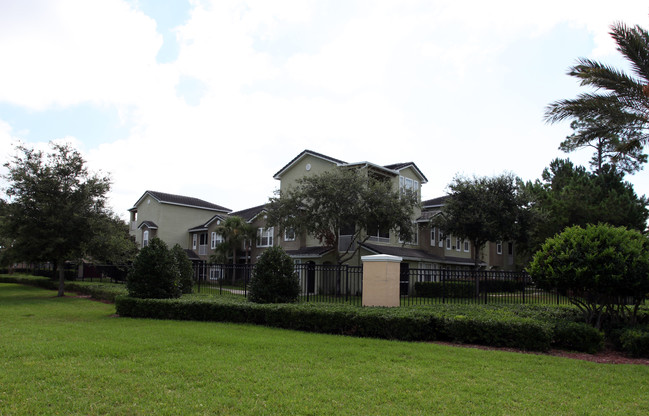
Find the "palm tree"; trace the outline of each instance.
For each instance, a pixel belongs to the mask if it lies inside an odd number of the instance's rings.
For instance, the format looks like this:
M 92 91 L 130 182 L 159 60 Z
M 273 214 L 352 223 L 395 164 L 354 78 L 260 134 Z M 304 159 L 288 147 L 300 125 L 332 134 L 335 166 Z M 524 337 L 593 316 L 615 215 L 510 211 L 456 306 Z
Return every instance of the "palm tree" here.
M 649 33 L 639 26 L 629 27 L 620 22 L 611 26 L 611 35 L 617 44 L 617 49 L 630 64 L 631 74 L 589 59 L 582 58 L 568 71 L 568 75 L 578 78 L 581 85 L 593 87 L 596 91 L 579 94 L 576 98 L 560 100 L 550 104 L 546 109 L 545 118 L 547 122 L 554 123 L 567 119 L 584 120 L 598 120 L 593 126 L 597 131 L 584 132 L 599 137 L 619 137 L 618 151 L 627 152 L 647 144 L 649 137 Z
M 231 251 L 233 270 L 232 279 L 234 284 L 236 274 L 234 272 L 237 259 L 237 250 L 243 246 L 246 240 L 250 240 L 250 236 L 255 232 L 254 228 L 242 218 L 237 216 L 230 216 L 223 221 L 216 229 L 215 231 L 222 236 L 224 241 L 217 248 L 215 256 L 226 251 Z

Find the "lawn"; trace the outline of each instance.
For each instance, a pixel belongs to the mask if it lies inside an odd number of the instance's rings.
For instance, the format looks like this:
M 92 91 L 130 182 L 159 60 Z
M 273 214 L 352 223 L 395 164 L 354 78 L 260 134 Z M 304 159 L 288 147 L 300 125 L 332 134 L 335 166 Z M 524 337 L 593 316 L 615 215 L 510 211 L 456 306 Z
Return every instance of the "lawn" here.
M 170 414 L 404 414 L 626 414 L 649 415 L 649 366 L 600 364 L 540 355 L 469 349 L 422 343 L 411 343 L 302 333 L 254 326 L 217 323 L 140 320 L 114 317 L 114 305 L 74 297 L 56 298 L 54 292 L 32 287 L 4 283 L 0 288 L 0 415 L 29 414 Z

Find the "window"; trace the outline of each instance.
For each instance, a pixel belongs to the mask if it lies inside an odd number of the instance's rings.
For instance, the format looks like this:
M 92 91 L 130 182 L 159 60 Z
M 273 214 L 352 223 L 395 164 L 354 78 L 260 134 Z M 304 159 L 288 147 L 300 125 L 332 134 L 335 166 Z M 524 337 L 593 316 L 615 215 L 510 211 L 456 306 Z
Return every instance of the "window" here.
M 502 254 L 502 243 L 500 242 L 498 242 L 496 246 L 497 254 Z
M 464 240 L 463 245 L 464 243 L 464 252 L 469 252 L 470 250 L 470 244 L 468 240 Z
M 449 250 L 451 249 L 451 239 L 449 235 L 447 238 L 446 236 L 446 249 Z
M 143 236 L 142 247 L 144 247 L 148 246 L 149 240 L 149 232 L 150 231 L 146 230 L 143 232 Z
M 215 249 L 217 246 L 223 242 L 223 236 L 215 232 L 212 232 L 211 235 L 211 249 Z
M 211 266 L 209 270 L 209 279 L 212 280 L 216 280 L 221 279 L 223 275 L 223 271 L 221 266 Z
M 513 244 L 514 243 L 510 242 L 508 244 L 508 255 L 512 256 L 513 254 Z
M 446 238 L 446 237 L 442 231 L 443 230 L 439 230 L 438 233 L 438 247 L 444 247 L 444 242 Z
M 415 193 L 417 193 L 419 188 L 419 184 L 418 181 L 403 176 L 399 176 L 399 183 L 400 189 L 402 192 L 406 190 L 409 190 Z
M 295 241 L 296 237 L 295 230 L 292 228 L 287 228 L 284 232 L 284 241 Z
M 197 249 L 197 235 L 195 234 L 193 234 L 192 239 L 192 249 L 195 250 Z
M 432 229 L 431 227 L 430 242 L 431 246 L 434 247 L 436 243 L 436 229 L 434 226 Z
M 456 251 L 461 251 L 461 240 L 460 238 L 456 238 Z
M 266 228 L 259 227 L 257 235 L 257 247 L 269 247 L 273 245 L 273 239 L 274 227 Z
M 368 225 L 367 233 L 370 241 L 389 242 L 390 235 L 389 230 L 386 226 L 381 224 L 377 221 L 374 221 Z

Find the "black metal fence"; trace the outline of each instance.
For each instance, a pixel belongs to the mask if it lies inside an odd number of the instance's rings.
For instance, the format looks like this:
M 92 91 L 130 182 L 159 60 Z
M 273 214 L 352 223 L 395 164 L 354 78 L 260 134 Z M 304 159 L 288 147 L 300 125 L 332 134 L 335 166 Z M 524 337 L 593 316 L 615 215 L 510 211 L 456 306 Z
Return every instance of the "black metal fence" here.
M 300 289 L 299 302 L 317 302 L 361 304 L 362 286 L 362 267 L 342 265 L 343 266 L 303 263 L 294 265 L 299 281 Z M 251 265 L 213 264 L 199 263 L 194 265 L 194 275 L 197 293 L 216 294 L 230 294 L 247 296 L 251 277 L 255 266 Z
M 569 304 L 569 299 L 555 291 L 548 291 L 538 288 L 526 272 L 472 270 L 422 269 L 411 269 L 401 275 L 400 282 L 402 305 L 411 305 L 445 303 L 502 304 L 520 303 L 525 304 Z

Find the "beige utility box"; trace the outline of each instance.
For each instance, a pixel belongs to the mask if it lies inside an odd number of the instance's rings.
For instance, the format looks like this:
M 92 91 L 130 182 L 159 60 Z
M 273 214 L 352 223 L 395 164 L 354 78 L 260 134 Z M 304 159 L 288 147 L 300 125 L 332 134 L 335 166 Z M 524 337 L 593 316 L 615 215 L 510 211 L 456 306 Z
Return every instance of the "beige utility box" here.
M 389 255 L 371 255 L 361 257 L 363 264 L 363 279 L 362 302 L 362 306 L 400 307 L 400 264 L 403 258 Z

